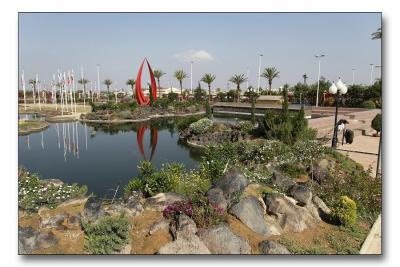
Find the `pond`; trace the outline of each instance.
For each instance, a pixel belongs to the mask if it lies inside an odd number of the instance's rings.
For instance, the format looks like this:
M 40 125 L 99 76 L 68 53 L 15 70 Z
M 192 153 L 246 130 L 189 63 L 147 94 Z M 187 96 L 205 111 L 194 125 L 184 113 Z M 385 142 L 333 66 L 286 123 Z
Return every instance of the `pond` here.
M 112 197 L 117 186 L 121 188 L 131 179 L 138 175 L 137 166 L 142 160 L 150 160 L 158 169 L 163 163 L 172 162 L 183 163 L 187 169 L 197 168 L 200 157 L 200 152 L 183 144 L 178 141 L 179 134 L 175 127 L 175 120 L 161 120 L 151 123 L 110 125 L 87 124 L 78 122 L 60 123 L 51 123 L 49 128 L 39 133 L 33 133 L 27 136 L 19 136 L 19 166 L 24 166 L 32 173 L 38 173 L 43 179 L 56 178 L 68 183 L 77 183 L 88 186 L 88 193 L 92 192 L 98 196 L 108 198 Z

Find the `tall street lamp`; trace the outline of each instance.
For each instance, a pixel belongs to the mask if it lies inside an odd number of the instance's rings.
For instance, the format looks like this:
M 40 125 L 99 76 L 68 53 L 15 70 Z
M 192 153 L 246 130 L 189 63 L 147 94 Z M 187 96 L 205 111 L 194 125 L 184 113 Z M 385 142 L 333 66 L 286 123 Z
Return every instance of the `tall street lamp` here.
M 374 64 L 371 63 L 370 66 L 371 66 L 370 79 L 370 83 L 372 86 L 373 80 L 373 76 Z
M 315 55 L 315 56 L 318 60 L 318 70 L 317 87 L 317 94 L 316 103 L 316 107 L 318 107 L 319 97 L 319 92 L 320 76 L 320 72 L 321 58 L 325 57 L 325 55 L 323 54 L 319 55 Z
M 354 85 L 355 81 L 355 70 L 357 69 L 353 68 L 352 69 L 352 85 Z
M 259 57 L 259 64 L 258 79 L 257 91 L 259 94 L 260 90 L 259 92 L 260 88 L 259 90 L 260 86 L 261 68 L 261 59 L 263 55 L 264 54 L 260 54 Z
M 341 101 L 341 96 L 347 93 L 347 89 L 346 85 L 342 82 L 340 78 L 339 79 L 336 83 L 337 84 L 333 83 L 332 84 L 329 89 L 329 93 L 333 95 L 335 95 L 335 101 L 336 109 L 335 114 L 334 131 L 332 141 L 332 148 L 336 148 L 337 144 L 337 133 L 338 129 L 337 120 L 338 111 L 339 101 Z
M 377 68 L 381 68 L 381 66 L 379 65 L 373 67 Z

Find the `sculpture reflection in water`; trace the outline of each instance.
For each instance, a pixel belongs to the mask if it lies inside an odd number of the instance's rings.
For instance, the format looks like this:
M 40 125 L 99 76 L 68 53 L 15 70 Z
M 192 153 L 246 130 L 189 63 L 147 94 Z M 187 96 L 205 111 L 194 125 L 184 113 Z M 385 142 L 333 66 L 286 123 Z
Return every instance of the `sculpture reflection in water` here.
M 154 155 L 156 149 L 158 138 L 158 131 L 156 127 L 148 125 L 142 125 L 138 128 L 137 133 L 137 142 L 140 154 L 142 155 L 145 160 L 147 160 L 145 152 L 144 147 L 143 141 L 144 135 L 147 129 L 150 129 L 150 146 L 151 150 L 150 157 L 149 161 L 151 161 Z

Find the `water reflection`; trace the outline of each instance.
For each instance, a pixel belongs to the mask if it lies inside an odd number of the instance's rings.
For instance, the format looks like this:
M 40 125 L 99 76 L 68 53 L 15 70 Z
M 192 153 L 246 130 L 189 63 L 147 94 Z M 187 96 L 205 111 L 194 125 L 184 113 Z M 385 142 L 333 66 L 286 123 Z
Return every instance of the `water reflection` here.
M 110 124 L 89 124 L 78 122 L 51 123 L 47 129 L 41 132 L 19 137 L 19 164 L 28 168 L 31 172 L 38 173 L 45 179 L 50 178 L 57 178 L 69 183 L 78 183 L 88 185 L 89 191 L 99 196 L 103 196 L 110 193 L 109 189 L 125 185 L 129 180 L 138 175 L 137 166 L 144 160 L 150 160 L 158 169 L 165 163 L 172 162 L 183 163 L 187 169 L 197 168 L 199 155 L 194 150 L 179 142 L 174 121 L 170 119 L 146 123 L 136 123 L 116 125 Z
M 151 152 L 149 161 L 152 161 L 153 156 L 156 149 L 158 137 L 158 131 L 156 127 L 148 125 L 143 125 L 141 126 L 140 126 L 137 132 L 137 144 L 141 155 L 142 155 L 145 160 L 147 160 L 146 155 L 144 149 L 143 140 L 145 131 L 150 128 L 150 144 Z

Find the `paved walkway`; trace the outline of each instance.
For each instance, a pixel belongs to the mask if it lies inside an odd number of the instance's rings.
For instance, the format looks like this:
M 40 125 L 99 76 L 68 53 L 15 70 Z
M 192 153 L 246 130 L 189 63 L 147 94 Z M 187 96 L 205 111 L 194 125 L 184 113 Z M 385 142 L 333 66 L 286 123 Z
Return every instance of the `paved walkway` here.
M 382 111 L 376 109 L 372 110 L 351 113 L 346 115 L 339 115 L 337 119 L 345 119 L 349 121 L 347 128 L 354 131 L 354 136 L 353 143 L 341 145 L 341 133 L 338 134 L 339 141 L 338 146 L 338 151 L 349 156 L 349 157 L 363 166 L 365 170 L 371 169 L 371 175 L 374 177 L 376 173 L 377 161 L 378 156 L 379 138 L 371 135 L 375 132 L 370 126 L 374 116 Z M 362 246 L 359 254 L 381 254 L 381 215 L 379 215 Z M 318 137 L 326 137 L 328 140 L 326 144 L 330 146 L 333 133 L 334 116 L 309 119 L 309 126 L 318 130 Z M 362 135 L 364 131 L 366 135 Z

